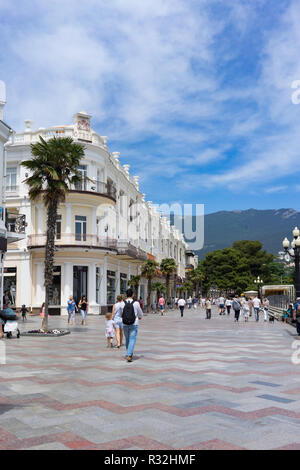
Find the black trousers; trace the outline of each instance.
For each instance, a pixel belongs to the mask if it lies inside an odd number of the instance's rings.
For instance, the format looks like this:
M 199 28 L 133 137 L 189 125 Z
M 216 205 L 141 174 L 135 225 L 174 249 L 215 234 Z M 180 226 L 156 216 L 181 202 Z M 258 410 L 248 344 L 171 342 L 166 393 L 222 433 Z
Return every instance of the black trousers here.
M 235 310 L 235 318 L 238 322 L 240 314 L 240 310 Z
M 183 317 L 184 306 L 180 306 L 181 317 Z
M 207 319 L 211 319 L 211 309 L 206 309 L 206 317 Z
M 297 318 L 296 321 L 296 327 L 298 335 L 300 335 L 300 318 Z
M 227 309 L 227 313 L 230 314 L 231 306 L 230 305 L 226 307 Z

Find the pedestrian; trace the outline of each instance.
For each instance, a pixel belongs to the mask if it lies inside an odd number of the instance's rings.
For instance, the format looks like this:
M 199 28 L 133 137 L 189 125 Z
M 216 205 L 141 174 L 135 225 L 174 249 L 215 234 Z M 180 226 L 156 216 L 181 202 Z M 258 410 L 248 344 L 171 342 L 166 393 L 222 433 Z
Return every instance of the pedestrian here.
M 114 322 L 114 326 L 116 335 L 117 344 L 117 348 L 120 348 L 123 344 L 123 324 L 122 317 L 123 309 L 125 304 L 122 295 L 118 295 L 117 297 L 117 301 L 113 306 L 112 315 L 113 313 L 112 318 Z
M 163 296 L 162 294 L 158 301 L 158 304 L 161 312 L 161 316 L 163 316 L 165 308 L 165 300 Z
M 300 298 L 299 296 L 296 300 L 296 302 L 293 307 L 294 311 L 293 317 L 296 322 L 296 325 L 297 333 L 300 337 Z
M 270 304 L 268 299 L 266 298 L 264 298 L 263 303 L 264 317 L 264 321 L 265 323 L 268 319 L 269 306 Z
M 248 322 L 249 318 L 250 311 L 248 302 L 248 298 L 246 297 L 244 298 L 243 298 L 241 302 L 244 316 L 245 322 Z
M 181 314 L 181 317 L 183 317 L 184 308 L 186 304 L 186 303 L 185 299 L 181 297 L 180 299 L 179 297 L 178 304 Z
M 253 305 L 255 316 L 256 321 L 258 322 L 259 320 L 259 313 L 261 305 L 261 301 L 260 300 L 257 296 L 257 294 L 253 300 Z
M 232 299 L 231 301 L 230 297 L 227 297 L 225 304 L 227 310 L 227 314 L 230 315 L 231 308 L 232 304 Z
M 197 309 L 198 302 L 198 298 L 195 296 L 193 299 L 193 305 L 194 309 Z
M 190 309 L 192 308 L 192 299 L 190 295 L 188 299 L 187 300 L 189 310 Z
M 23 304 L 20 311 L 22 315 L 22 317 L 23 323 L 26 319 L 27 321 L 27 314 L 28 310 L 25 305 L 26 304 Z
M 205 302 L 206 312 L 206 319 L 211 319 L 211 302 L 210 298 L 206 298 Z
M 79 308 L 82 316 L 82 320 L 81 324 L 84 325 L 86 324 L 86 316 L 88 312 L 88 302 L 86 296 L 82 296 L 82 297 L 78 305 Z
M 225 300 L 223 296 L 220 296 L 218 300 L 219 308 L 219 315 L 224 315 L 225 313 L 225 307 L 224 309 Z
M 69 324 L 71 319 L 72 321 L 72 325 L 75 325 L 75 316 L 76 310 L 78 313 L 78 309 L 76 304 L 74 300 L 72 295 L 71 294 L 67 303 L 68 320 L 68 324 Z
M 143 301 L 142 297 L 140 297 L 139 302 L 141 309 L 142 311 L 143 309 Z M 123 296 L 122 299 L 123 301 Z
M 232 306 L 235 313 L 235 322 L 238 322 L 239 320 L 240 313 L 241 307 L 241 303 L 238 297 L 238 295 L 237 294 L 233 300 L 232 305 Z
M 115 336 L 114 323 L 114 322 L 112 319 L 113 314 L 111 312 L 107 312 L 105 316 L 106 320 L 106 332 L 107 344 L 107 348 L 113 348 L 113 340 Z
M 283 318 L 282 318 L 284 323 L 287 323 L 287 319 L 289 318 L 293 318 L 293 304 L 289 304 L 288 308 L 285 310 L 284 310 L 283 314 Z
M 10 304 L 11 306 L 11 301 L 9 296 L 9 292 L 7 289 L 4 293 L 3 300 L 3 309 L 9 308 Z
M 253 311 L 253 299 L 249 298 L 248 302 L 249 308 L 249 316 L 252 317 Z
M 178 302 L 179 298 L 177 297 L 175 297 L 175 308 L 178 309 Z
M 133 293 L 132 289 L 128 289 L 126 293 L 127 298 L 126 298 L 122 314 L 123 328 L 126 341 L 126 358 L 127 362 L 132 362 L 133 358 L 133 353 L 136 341 L 138 330 L 138 325 L 139 321 L 143 316 L 143 312 L 141 309 L 139 302 L 133 300 Z

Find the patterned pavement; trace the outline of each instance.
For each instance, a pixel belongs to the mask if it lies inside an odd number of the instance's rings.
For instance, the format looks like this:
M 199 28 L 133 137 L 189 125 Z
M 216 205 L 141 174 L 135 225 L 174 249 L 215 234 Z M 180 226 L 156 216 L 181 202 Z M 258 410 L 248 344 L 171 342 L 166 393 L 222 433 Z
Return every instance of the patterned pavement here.
M 300 449 L 300 365 L 292 364 L 291 357 L 295 350 L 295 328 L 277 323 L 233 322 L 233 315 L 220 317 L 214 310 L 212 320 L 206 320 L 204 310 L 185 310 L 185 318 L 180 318 L 179 311 L 168 312 L 167 316 L 147 315 L 141 320 L 133 364 L 124 361 L 125 348 L 107 350 L 103 317 L 88 317 L 88 327 L 71 326 L 72 334 L 58 338 L 39 338 L 23 337 L 19 339 L 5 340 L 7 361 L 6 365 L 0 365 L 0 449 L 162 449 Z M 31 316 L 25 326 L 21 323 L 21 330 L 37 328 L 41 319 Z M 66 319 L 52 316 L 50 327 L 65 327 Z

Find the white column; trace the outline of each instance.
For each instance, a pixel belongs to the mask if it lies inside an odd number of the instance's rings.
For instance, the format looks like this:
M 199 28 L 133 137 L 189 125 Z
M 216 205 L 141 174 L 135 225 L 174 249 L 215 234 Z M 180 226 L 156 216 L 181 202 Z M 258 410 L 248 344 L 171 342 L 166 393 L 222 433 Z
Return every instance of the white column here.
M 72 233 L 72 204 L 68 203 L 64 206 L 66 206 L 66 224 L 65 233 L 70 234 Z
M 41 307 L 42 304 L 45 300 L 44 279 L 44 265 L 42 262 L 36 264 L 36 292 L 35 305 L 39 307 Z M 25 285 L 28 285 L 28 281 L 27 281 Z
M 104 256 L 104 259 L 103 266 L 101 266 L 101 277 L 100 296 L 100 300 L 101 306 L 106 305 L 107 305 L 107 256 Z
M 92 219 L 91 223 L 92 235 L 97 235 L 97 225 L 96 220 L 97 222 L 96 217 L 96 207 L 93 207 L 92 210 Z
M 22 254 L 21 258 L 21 262 L 17 268 L 17 275 L 16 298 L 16 306 L 20 308 L 22 304 L 25 304 L 27 308 L 32 306 L 32 287 L 33 285 L 31 277 L 30 260 L 30 253 L 26 253 Z M 42 285 L 44 281 L 44 276 L 42 271 L 41 280 L 42 278 Z M 19 267 L 21 265 L 22 267 L 20 270 Z M 42 268 L 43 270 L 43 263 Z
M 70 295 L 73 295 L 73 266 L 72 262 L 65 262 L 64 265 L 64 290 L 63 297 L 61 300 L 62 305 L 66 305 L 68 299 Z
M 91 307 L 95 306 L 96 302 L 96 263 L 93 263 L 88 266 L 88 300 L 90 307 Z M 92 311 L 89 313 L 97 313 Z
M 44 224 L 44 207 L 42 204 L 38 204 L 37 207 L 37 214 L 38 212 L 37 221 L 37 233 L 39 234 L 43 234 L 45 233 Z

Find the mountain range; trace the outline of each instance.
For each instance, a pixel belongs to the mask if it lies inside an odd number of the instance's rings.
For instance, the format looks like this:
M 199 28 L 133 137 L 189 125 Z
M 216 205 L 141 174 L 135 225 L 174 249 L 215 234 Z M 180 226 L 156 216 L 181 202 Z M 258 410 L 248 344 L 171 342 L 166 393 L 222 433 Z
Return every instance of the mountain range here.
M 276 255 L 283 250 L 282 245 L 282 240 L 286 237 L 291 241 L 293 237 L 292 232 L 295 226 L 300 227 L 300 213 L 293 209 L 263 210 L 250 209 L 246 210 L 222 211 L 205 215 L 204 220 L 204 246 L 202 250 L 195 252 L 199 257 L 199 259 L 203 259 L 207 253 L 218 249 L 222 249 L 232 245 L 233 242 L 239 240 L 258 240 L 263 244 L 263 248 Z

